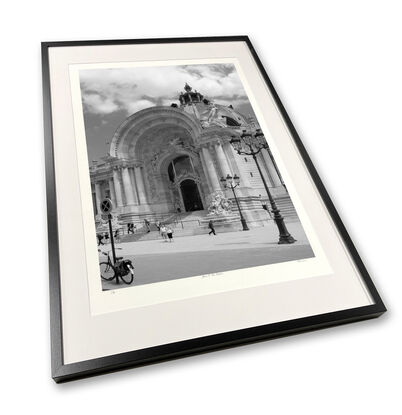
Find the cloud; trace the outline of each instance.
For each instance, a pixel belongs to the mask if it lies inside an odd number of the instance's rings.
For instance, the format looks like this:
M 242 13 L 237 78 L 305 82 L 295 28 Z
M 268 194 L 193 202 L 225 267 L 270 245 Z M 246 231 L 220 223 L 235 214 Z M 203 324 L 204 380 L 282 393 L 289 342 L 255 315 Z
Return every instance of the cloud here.
M 154 106 L 155 106 L 155 102 L 150 100 L 144 99 L 140 99 L 135 101 L 127 103 L 126 108 L 125 108 L 128 113 L 134 113 L 140 110 Z
M 186 82 L 206 97 L 224 105 L 235 105 L 248 101 L 240 80 L 232 64 L 217 64 L 213 65 L 188 65 L 184 66 L 148 67 L 84 70 L 80 71 L 80 79 L 84 112 L 96 114 L 110 114 L 117 111 L 124 111 L 129 115 L 142 109 L 157 105 L 169 105 L 174 102 L 178 104 L 178 97 Z
M 119 106 L 111 99 L 102 97 L 100 94 L 94 93 L 90 93 L 88 94 L 83 94 L 83 101 L 84 107 L 88 110 L 86 111 L 102 114 L 106 114 L 111 113 L 118 110 Z

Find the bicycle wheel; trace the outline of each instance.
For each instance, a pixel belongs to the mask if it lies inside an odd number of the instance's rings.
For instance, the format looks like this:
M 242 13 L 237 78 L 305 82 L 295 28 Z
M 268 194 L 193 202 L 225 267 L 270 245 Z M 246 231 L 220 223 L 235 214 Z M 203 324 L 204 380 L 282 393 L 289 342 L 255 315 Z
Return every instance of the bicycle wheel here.
M 99 265 L 101 278 L 107 281 L 110 281 L 114 279 L 115 277 L 115 270 L 113 266 L 108 262 L 101 262 Z
M 124 283 L 128 285 L 132 283 L 134 278 L 134 267 L 131 265 L 127 265 L 129 268 L 129 273 L 124 276 L 120 275 L 120 277 Z

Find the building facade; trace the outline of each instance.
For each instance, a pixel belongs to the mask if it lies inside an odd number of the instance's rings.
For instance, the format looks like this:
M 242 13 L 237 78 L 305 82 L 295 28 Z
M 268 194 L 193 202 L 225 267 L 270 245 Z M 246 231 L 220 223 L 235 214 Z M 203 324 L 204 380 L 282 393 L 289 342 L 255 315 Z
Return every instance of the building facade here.
M 113 202 L 115 214 L 121 223 L 140 222 L 146 218 L 164 220 L 174 215 L 195 212 L 207 214 L 211 199 L 216 192 L 223 192 L 228 199 L 234 198 L 232 192 L 223 188 L 220 180 L 222 176 L 237 174 L 240 178 L 240 185 L 236 190 L 244 214 L 250 226 L 261 226 L 271 217 L 264 207 L 267 197 L 262 181 L 252 157 L 238 155 L 230 145 L 231 136 L 241 134 L 242 130 L 255 127 L 255 121 L 242 115 L 231 106 L 218 105 L 206 99 L 199 93 L 186 84 L 184 91 L 179 96 L 180 105 L 158 106 L 142 110 L 128 117 L 117 129 L 111 141 L 109 153 L 102 161 L 93 163 L 90 167 L 90 172 L 95 214 L 98 220 L 100 201 L 105 197 L 110 197 Z M 287 199 L 287 193 L 277 169 L 268 151 L 264 149 L 258 156 L 259 163 L 274 197 Z M 237 209 L 233 203 L 233 210 Z

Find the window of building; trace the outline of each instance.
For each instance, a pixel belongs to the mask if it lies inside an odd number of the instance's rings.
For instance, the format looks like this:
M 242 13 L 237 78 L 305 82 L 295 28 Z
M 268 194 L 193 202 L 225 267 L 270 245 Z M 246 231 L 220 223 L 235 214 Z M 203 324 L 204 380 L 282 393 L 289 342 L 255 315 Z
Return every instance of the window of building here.
M 190 156 L 185 155 L 184 156 L 180 156 L 176 158 L 169 164 L 168 168 L 168 172 L 169 178 L 171 182 L 174 182 L 176 177 L 182 175 L 184 175 L 190 173 L 194 173 L 194 171 L 192 163 L 189 157 Z
M 175 176 L 174 172 L 173 163 L 170 163 L 168 167 L 168 171 L 169 179 L 171 182 L 174 182 Z
M 226 118 L 226 124 L 229 126 L 240 126 L 240 123 L 234 119 L 230 117 L 226 117 L 228 116 L 224 117 Z

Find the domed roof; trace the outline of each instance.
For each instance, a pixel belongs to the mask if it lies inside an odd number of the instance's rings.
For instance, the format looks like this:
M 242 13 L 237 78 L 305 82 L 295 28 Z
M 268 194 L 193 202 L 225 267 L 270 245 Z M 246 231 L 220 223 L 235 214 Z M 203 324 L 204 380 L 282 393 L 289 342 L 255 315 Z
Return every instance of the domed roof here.
M 179 97 L 180 104 L 180 108 L 200 121 L 202 127 L 207 128 L 212 126 L 231 127 L 240 127 L 248 124 L 248 120 L 240 113 L 235 110 L 232 105 L 226 106 L 215 103 L 207 99 L 200 93 L 193 89 L 187 83 L 184 88 L 185 92 L 181 93 Z

